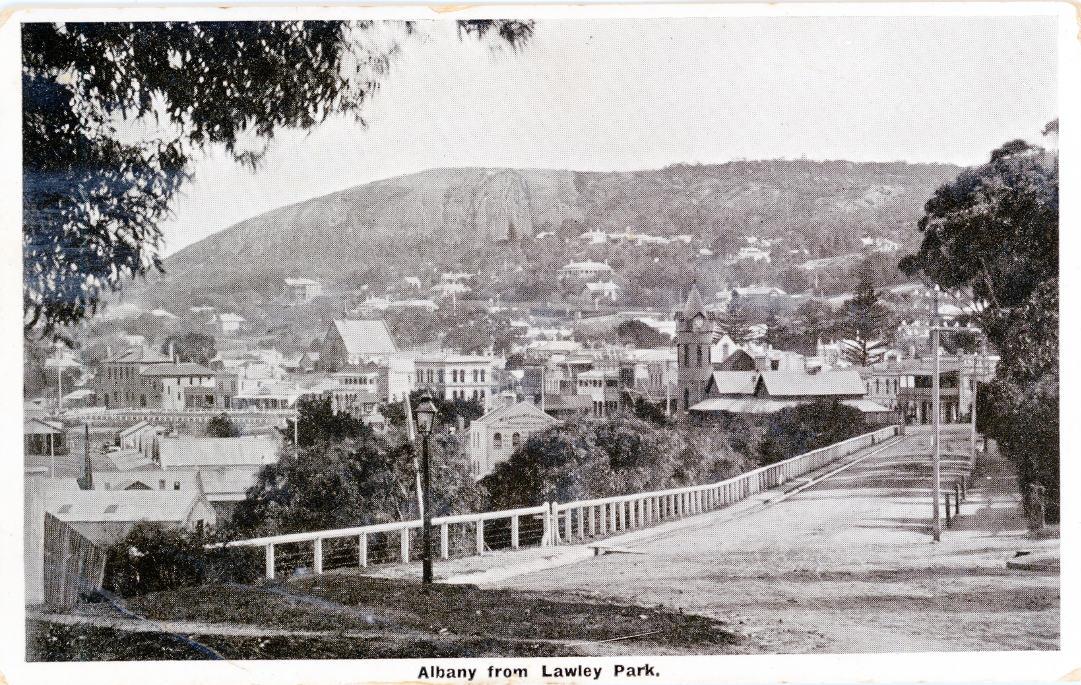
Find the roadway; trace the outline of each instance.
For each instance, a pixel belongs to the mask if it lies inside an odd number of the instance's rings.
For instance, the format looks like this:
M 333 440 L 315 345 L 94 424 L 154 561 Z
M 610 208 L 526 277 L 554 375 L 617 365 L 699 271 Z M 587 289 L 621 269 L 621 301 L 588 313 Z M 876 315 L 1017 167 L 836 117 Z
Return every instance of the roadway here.
M 744 651 L 778 653 L 1058 649 L 1059 572 L 1008 571 L 1004 563 L 1020 550 L 1055 553 L 1058 539 L 1034 540 L 1028 536 L 1012 480 L 1012 468 L 993 452 L 982 459 L 960 518 L 944 530 L 941 543 L 932 543 L 930 524 L 930 433 L 916 428 L 906 438 L 793 496 L 735 517 L 718 512 L 693 517 L 654 535 L 632 535 L 623 546 L 629 553 L 612 553 L 497 581 L 491 585 L 578 593 L 615 602 L 671 608 L 725 620 L 747 636 Z M 948 482 L 967 468 L 968 430 L 960 427 L 945 433 L 945 452 L 943 480 Z

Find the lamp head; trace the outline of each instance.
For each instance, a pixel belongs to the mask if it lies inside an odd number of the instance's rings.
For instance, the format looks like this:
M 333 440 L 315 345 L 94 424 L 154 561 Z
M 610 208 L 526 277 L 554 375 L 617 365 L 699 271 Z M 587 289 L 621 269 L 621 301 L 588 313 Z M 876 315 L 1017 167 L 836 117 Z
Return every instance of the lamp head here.
M 431 434 L 433 429 L 437 413 L 437 409 L 432 400 L 431 396 L 426 392 L 420 399 L 420 403 L 417 408 L 416 413 L 418 431 L 423 435 L 427 436 Z

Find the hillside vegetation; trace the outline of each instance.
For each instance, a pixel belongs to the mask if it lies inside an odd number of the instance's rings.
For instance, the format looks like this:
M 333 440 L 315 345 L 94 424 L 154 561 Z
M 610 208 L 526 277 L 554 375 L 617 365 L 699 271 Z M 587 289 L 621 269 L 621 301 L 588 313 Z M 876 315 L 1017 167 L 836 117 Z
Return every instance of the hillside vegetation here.
M 785 240 L 786 249 L 806 250 L 809 257 L 833 256 L 858 250 L 861 234 L 889 236 L 913 246 L 917 236 L 914 227 L 927 197 L 959 170 L 950 165 L 794 160 L 769 160 L 706 165 L 684 165 L 634 172 L 585 172 L 521 169 L 440 169 L 374 182 L 280 208 L 241 222 L 188 247 L 165 260 L 166 274 L 153 277 L 143 301 L 197 300 L 202 289 L 273 296 L 286 275 L 315 277 L 332 287 L 351 289 L 367 284 L 375 291 L 405 275 L 430 275 L 440 269 L 477 271 L 508 259 L 532 269 L 545 269 L 583 250 L 564 241 L 587 230 L 632 231 L 662 236 L 692 234 L 706 246 L 725 248 L 746 234 Z M 523 249 L 536 235 L 555 232 L 539 249 Z

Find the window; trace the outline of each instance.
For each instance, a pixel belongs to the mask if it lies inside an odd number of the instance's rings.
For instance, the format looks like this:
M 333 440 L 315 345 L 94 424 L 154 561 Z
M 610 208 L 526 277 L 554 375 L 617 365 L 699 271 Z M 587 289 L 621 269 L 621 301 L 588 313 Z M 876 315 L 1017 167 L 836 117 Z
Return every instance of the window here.
M 521 439 L 519 433 L 515 432 L 512 436 L 512 447 L 517 448 L 520 446 Z
M 690 362 L 689 349 L 689 344 L 684 344 L 683 347 L 684 366 L 689 366 Z
M 475 369 L 472 372 L 473 383 L 475 383 L 479 382 L 479 370 Z
M 685 411 L 690 409 L 690 402 L 689 389 L 685 388 L 683 393 L 684 397 L 683 399 Z
M 443 369 L 439 369 L 437 372 L 438 381 L 437 382 L 441 385 L 445 383 L 445 373 Z
M 480 380 L 482 383 L 486 381 L 485 380 L 486 370 L 482 369 L 481 371 L 480 369 Z
M 174 481 L 173 489 L 175 490 L 179 490 L 181 489 L 180 486 L 181 485 L 179 481 Z
M 497 432 L 493 434 L 493 448 L 498 449 L 502 449 L 503 444 L 502 437 L 501 433 Z
M 696 358 L 697 363 L 697 367 L 701 367 L 703 360 L 703 354 L 702 347 L 700 344 L 696 349 L 697 353 Z
M 164 479 L 160 479 L 162 480 L 159 480 L 159 489 L 165 489 L 166 485 L 166 481 Z

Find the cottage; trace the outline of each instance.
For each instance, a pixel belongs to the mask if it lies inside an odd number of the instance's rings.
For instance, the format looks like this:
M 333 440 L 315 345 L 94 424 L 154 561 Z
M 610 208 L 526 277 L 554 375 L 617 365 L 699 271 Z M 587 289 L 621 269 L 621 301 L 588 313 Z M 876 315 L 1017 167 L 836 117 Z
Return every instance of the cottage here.
M 25 454 L 31 456 L 46 456 L 63 455 L 68 453 L 68 448 L 65 430 L 62 421 L 36 417 L 25 417 L 24 422 L 24 446 Z
M 303 304 L 323 295 L 323 288 L 322 284 L 315 280 L 307 278 L 284 278 L 283 299 L 290 304 Z

